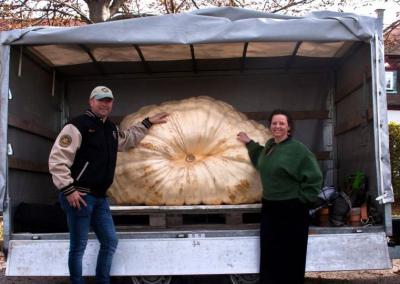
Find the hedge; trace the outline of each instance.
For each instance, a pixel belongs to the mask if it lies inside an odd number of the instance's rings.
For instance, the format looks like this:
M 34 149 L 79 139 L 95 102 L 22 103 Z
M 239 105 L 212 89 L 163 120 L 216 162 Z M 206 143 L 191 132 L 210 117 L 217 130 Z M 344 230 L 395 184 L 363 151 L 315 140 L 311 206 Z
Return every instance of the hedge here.
M 395 122 L 389 122 L 389 138 L 390 154 L 392 177 L 392 182 L 395 198 L 396 200 L 400 200 L 400 144 L 400 124 Z

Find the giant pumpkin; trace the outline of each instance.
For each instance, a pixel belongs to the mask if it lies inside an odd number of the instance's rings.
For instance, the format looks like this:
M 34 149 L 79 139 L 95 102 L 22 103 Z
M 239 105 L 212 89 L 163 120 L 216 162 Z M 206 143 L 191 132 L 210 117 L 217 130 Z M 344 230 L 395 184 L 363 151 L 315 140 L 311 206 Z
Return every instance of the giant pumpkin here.
M 254 140 L 263 144 L 270 136 L 269 131 L 259 123 L 252 121 L 228 104 L 208 97 L 196 97 L 177 101 L 166 102 L 158 106 L 147 106 L 142 108 L 137 112 L 124 118 L 120 126 L 122 130 L 126 129 L 147 117 L 163 111 L 170 113 L 167 123 L 154 125 L 150 129 L 148 134 L 137 147 L 126 152 L 119 153 L 118 156 L 114 182 L 109 191 L 109 195 L 114 204 L 139 205 L 137 204 L 153 205 L 238 204 L 259 202 L 261 195 L 261 186 L 259 176 L 249 159 L 246 147 L 236 139 L 238 132 L 244 131 Z

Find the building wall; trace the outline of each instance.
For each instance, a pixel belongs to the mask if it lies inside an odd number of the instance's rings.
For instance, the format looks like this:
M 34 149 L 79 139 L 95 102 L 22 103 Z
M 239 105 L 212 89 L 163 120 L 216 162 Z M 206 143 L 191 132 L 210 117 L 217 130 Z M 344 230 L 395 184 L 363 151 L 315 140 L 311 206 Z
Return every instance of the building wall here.
M 386 87 L 388 110 L 400 110 L 400 94 L 399 90 L 400 84 L 400 55 L 386 55 L 385 60 L 386 78 L 387 82 L 394 80 L 394 82 L 388 83 Z
M 400 110 L 388 110 L 388 122 L 395 122 L 400 123 Z

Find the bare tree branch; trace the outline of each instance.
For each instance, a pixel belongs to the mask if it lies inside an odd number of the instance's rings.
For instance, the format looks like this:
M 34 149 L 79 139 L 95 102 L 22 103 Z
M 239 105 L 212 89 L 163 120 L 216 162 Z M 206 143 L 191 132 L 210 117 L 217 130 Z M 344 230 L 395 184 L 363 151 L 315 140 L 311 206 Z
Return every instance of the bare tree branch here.
M 200 9 L 195 0 L 191 0 L 192 4 L 194 5 L 196 9 Z
M 384 35 L 385 34 L 389 34 L 396 28 L 400 25 L 400 19 L 397 19 L 396 21 L 392 23 L 387 27 L 383 30 Z
M 309 1 L 305 0 L 301 0 L 297 1 L 291 1 L 286 5 L 285 6 L 281 6 L 278 8 L 269 12 L 274 13 L 275 13 L 279 12 L 283 10 L 286 10 L 294 6 L 301 5 L 301 4 L 305 4 Z
M 93 23 L 93 21 L 86 16 L 81 10 L 79 7 L 79 6 L 72 5 L 67 2 L 68 1 L 56 0 L 50 0 L 52 1 L 59 4 L 69 8 L 75 11 L 82 19 L 88 23 Z
M 171 13 L 175 13 L 176 10 L 174 0 L 169 0 L 170 6 L 170 10 L 173 12 Z
M 116 14 L 120 7 L 121 8 L 123 5 L 125 1 L 126 3 L 126 0 L 114 0 L 110 8 L 110 15 L 111 17 Z
M 38 22 L 43 25 L 47 19 L 49 24 L 55 25 L 70 21 L 80 21 L 88 23 L 144 16 L 158 14 L 167 14 L 193 10 L 212 6 L 217 7 L 231 6 L 236 7 L 242 7 L 274 13 L 288 13 L 292 15 L 301 15 L 306 11 L 330 8 L 333 4 L 336 10 L 342 9 L 346 4 L 351 3 L 359 7 L 371 5 L 374 0 L 353 1 L 355 0 L 148 0 L 144 1 L 138 0 L 46 0 L 0 0 L 0 19 L 7 19 L 7 22 L 18 24 L 20 26 L 24 23 L 29 26 Z M 400 4 L 400 0 L 393 0 L 395 5 Z M 393 27 L 387 27 L 384 31 L 389 32 Z M 394 26 L 399 25 L 399 23 L 394 24 Z
M 169 14 L 170 13 L 168 5 L 167 0 L 162 0 L 163 5 L 167 14 Z

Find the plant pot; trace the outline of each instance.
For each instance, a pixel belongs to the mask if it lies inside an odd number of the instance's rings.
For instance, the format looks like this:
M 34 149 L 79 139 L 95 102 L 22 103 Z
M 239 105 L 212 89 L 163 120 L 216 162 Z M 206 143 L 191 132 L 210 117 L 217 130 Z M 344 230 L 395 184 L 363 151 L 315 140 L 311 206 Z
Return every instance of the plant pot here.
M 320 210 L 319 211 L 319 225 L 325 227 L 329 226 L 329 208 L 327 207 L 325 207 Z
M 360 207 L 355 207 L 350 210 L 349 224 L 352 226 L 359 226 L 361 221 L 361 211 Z

